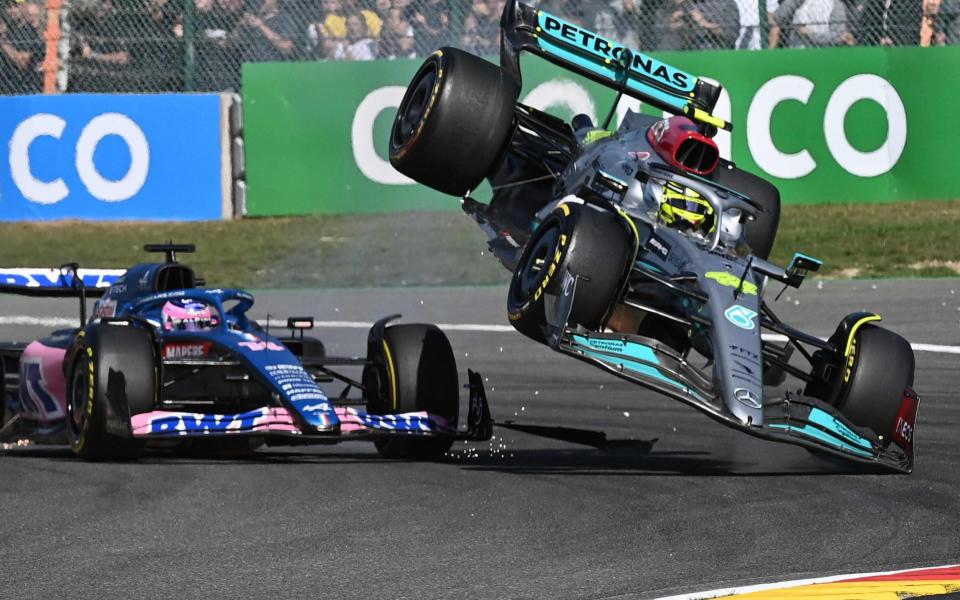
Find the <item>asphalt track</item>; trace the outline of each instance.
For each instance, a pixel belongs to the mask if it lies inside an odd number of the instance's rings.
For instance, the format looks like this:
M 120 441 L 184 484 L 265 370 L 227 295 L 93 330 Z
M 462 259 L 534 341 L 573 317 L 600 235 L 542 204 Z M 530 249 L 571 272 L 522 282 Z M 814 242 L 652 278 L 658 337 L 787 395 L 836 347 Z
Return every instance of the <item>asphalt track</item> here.
M 370 445 L 358 443 L 298 450 L 266 449 L 249 458 L 148 456 L 137 464 L 86 464 L 62 449 L 24 448 L 0 453 L 0 598 L 557 598 L 645 598 L 801 577 L 956 563 L 960 557 L 960 354 L 918 351 L 916 385 L 921 397 L 916 471 L 910 476 L 859 474 L 819 460 L 801 449 L 757 440 L 718 425 L 696 411 L 615 379 L 594 368 L 554 354 L 508 331 L 468 331 L 461 327 L 448 333 L 463 371 L 470 367 L 483 373 L 495 418 L 600 429 L 618 443 L 604 452 L 499 429 L 490 443 L 458 445 L 446 463 L 424 464 L 382 461 Z M 361 324 L 386 313 L 403 312 L 406 321 L 505 325 L 503 288 L 456 288 L 269 292 L 258 294 L 257 317 L 307 314 L 344 324 L 320 332 L 332 353 L 361 353 L 365 334 Z M 960 347 L 960 280 L 813 282 L 804 291 L 788 291 L 775 306 L 783 319 L 813 333 L 827 336 L 844 313 L 867 308 L 883 313 L 885 325 L 916 343 Z M 71 317 L 72 302 L 0 298 L 0 339 L 26 339 L 44 331 L 10 316 Z

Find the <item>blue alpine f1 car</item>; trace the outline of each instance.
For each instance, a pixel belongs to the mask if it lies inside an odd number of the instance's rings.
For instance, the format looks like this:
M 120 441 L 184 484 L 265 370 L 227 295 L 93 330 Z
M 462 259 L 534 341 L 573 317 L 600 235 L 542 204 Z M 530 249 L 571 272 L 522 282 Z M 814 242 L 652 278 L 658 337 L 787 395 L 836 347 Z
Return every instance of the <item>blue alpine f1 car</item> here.
M 0 343 L 0 373 L 3 383 L 0 441 L 28 439 L 38 443 L 68 444 L 85 460 L 135 459 L 147 446 L 219 445 L 228 448 L 333 442 L 351 439 L 372 439 L 381 455 L 392 458 L 429 459 L 441 457 L 456 439 L 489 440 L 492 426 L 480 376 L 469 371 L 470 406 L 467 429 L 458 430 L 459 390 L 457 367 L 448 339 L 438 327 L 425 324 L 388 325 L 399 314 L 378 320 L 369 331 L 366 357 L 328 357 L 321 341 L 303 334 L 314 325 L 311 317 L 290 317 L 288 337 L 277 337 L 246 315 L 255 301 L 252 295 L 239 289 L 206 289 L 190 267 L 176 261 L 176 253 L 193 252 L 194 245 L 145 245 L 146 251 L 166 254 L 166 262 L 138 264 L 124 271 L 82 270 L 74 263 L 57 269 L 11 269 L 0 271 L 0 293 L 80 298 L 79 327 L 54 332 L 30 343 Z M 318 384 L 338 381 L 345 386 L 334 401 Z M 363 368 L 360 381 L 343 374 L 344 367 Z M 89 321 L 86 317 L 86 298 L 98 297 Z M 359 398 L 349 398 L 351 390 L 359 391 Z

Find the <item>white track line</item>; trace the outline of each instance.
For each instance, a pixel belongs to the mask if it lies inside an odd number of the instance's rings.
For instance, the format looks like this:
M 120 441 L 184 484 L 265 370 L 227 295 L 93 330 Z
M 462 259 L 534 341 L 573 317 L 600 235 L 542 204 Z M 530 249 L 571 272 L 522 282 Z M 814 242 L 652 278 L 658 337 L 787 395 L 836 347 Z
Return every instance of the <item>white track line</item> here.
M 729 588 L 656 598 L 656 600 L 704 600 L 751 593 L 777 589 L 784 589 L 822 583 L 829 583 L 856 578 L 901 574 L 908 574 L 912 572 L 934 569 L 945 569 L 954 568 L 960 565 L 943 565 L 941 566 L 916 568 L 901 570 L 867 573 L 855 573 L 781 582 Z
M 53 317 L 37 317 L 24 315 L 0 316 L 0 326 L 26 326 L 47 327 L 51 328 L 76 326 L 79 321 L 75 318 Z M 508 325 L 459 323 L 438 323 L 438 327 L 447 331 L 457 331 L 499 333 L 514 333 L 514 328 Z M 369 329 L 374 322 L 358 321 L 315 321 L 315 327 L 321 329 Z M 945 354 L 960 354 L 960 346 L 941 345 L 918 343 L 912 343 L 912 347 L 915 351 Z M 782 343 L 787 341 L 787 337 L 779 334 L 763 334 L 763 340 Z M 270 319 L 268 324 L 272 328 L 286 329 L 286 320 Z M 261 324 L 266 324 L 266 320 L 260 320 Z

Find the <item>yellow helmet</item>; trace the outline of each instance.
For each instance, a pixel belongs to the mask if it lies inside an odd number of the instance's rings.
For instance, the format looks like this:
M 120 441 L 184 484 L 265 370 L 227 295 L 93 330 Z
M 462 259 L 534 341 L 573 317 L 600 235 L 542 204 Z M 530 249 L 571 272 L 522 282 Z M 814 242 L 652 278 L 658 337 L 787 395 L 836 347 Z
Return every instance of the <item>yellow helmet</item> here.
M 660 216 L 664 223 L 682 230 L 691 230 L 703 232 L 711 232 L 716 226 L 716 220 L 713 209 L 709 202 L 694 190 L 670 181 L 663 186 L 660 205 Z

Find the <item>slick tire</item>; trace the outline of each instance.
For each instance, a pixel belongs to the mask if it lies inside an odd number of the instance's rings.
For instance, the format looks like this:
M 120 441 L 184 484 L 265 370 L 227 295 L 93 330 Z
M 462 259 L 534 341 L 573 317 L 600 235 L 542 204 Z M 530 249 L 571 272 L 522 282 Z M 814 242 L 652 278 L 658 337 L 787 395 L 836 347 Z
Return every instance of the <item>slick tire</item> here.
M 579 276 L 569 321 L 595 331 L 602 327 L 621 291 L 628 268 L 634 254 L 634 245 L 630 234 L 614 213 L 585 205 L 564 203 L 551 213 L 539 226 L 525 246 L 511 281 L 507 299 L 508 319 L 517 331 L 538 342 L 546 343 L 545 327 L 547 323 L 544 295 L 549 294 L 560 297 L 563 293 L 564 274 L 570 272 Z
M 753 174 L 723 162 L 708 178 L 716 183 L 745 194 L 760 205 L 763 210 L 759 213 L 754 221 L 747 222 L 744 226 L 745 240 L 755 255 L 766 260 L 772 251 L 779 225 L 781 200 L 779 191 L 773 184 Z
M 883 439 L 885 445 L 890 442 L 905 388 L 912 386 L 914 377 L 914 354 L 908 341 L 896 334 L 876 326 L 866 325 L 858 330 L 854 337 L 850 355 L 843 367 L 839 393 L 836 403 L 837 408 L 856 425 L 870 428 Z
M 426 324 L 404 324 L 387 327 L 384 333 L 384 353 L 385 372 L 381 374 L 375 365 L 365 367 L 363 378 L 368 412 L 372 414 L 392 414 L 425 411 L 443 418 L 452 426 L 456 426 L 459 414 L 459 385 L 455 357 L 446 335 L 437 326 Z M 381 456 L 392 459 L 433 460 L 440 458 L 451 448 L 453 437 L 428 437 L 412 434 L 408 436 L 398 435 L 384 436 L 375 440 L 375 445 Z
M 514 80 L 499 67 L 481 58 L 458 49 L 443 47 L 426 59 L 411 81 L 402 100 L 391 130 L 389 145 L 390 162 L 398 171 L 419 182 L 446 194 L 462 196 L 479 185 L 495 168 L 502 157 L 512 134 L 514 112 L 518 91 Z
M 69 373 L 67 396 L 68 432 L 72 451 L 85 460 L 133 460 L 139 457 L 143 446 L 142 442 L 133 438 L 130 429 L 130 415 L 152 411 L 155 405 L 157 372 L 153 343 L 149 333 L 139 328 L 104 324 L 93 327 L 82 337 Z

